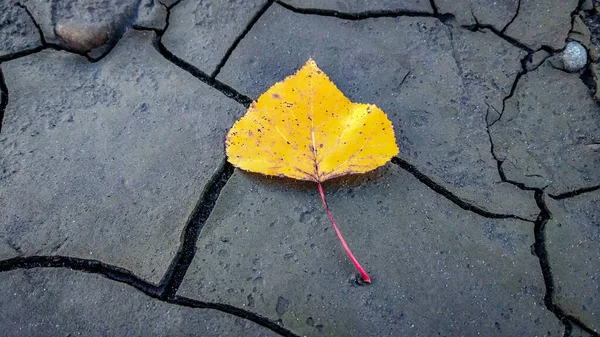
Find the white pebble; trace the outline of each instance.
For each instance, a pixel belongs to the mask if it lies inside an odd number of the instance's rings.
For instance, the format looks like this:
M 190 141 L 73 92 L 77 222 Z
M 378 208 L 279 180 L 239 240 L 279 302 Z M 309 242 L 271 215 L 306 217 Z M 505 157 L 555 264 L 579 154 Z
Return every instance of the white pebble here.
M 587 53 L 585 48 L 579 43 L 575 41 L 568 41 L 565 48 L 562 53 L 562 57 L 565 70 L 570 72 L 574 72 L 578 71 L 584 67 L 587 63 Z

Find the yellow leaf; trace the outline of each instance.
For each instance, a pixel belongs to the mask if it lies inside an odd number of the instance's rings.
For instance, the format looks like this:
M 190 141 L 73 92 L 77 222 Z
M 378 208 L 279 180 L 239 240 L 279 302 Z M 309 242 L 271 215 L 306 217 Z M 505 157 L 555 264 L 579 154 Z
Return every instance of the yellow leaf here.
M 251 104 L 246 114 L 234 124 L 227 136 L 226 149 L 229 162 L 244 170 L 266 174 L 316 182 L 322 182 L 342 175 L 367 172 L 384 164 L 399 152 L 394 135 L 393 126 L 383 111 L 373 104 L 352 103 L 317 66 L 310 58 L 299 71 L 274 85 Z
M 226 138 L 226 150 L 229 162 L 242 169 L 254 172 L 316 182 L 325 208 L 340 241 L 346 252 L 361 275 L 364 282 L 370 283 L 371 279 L 361 266 L 350 250 L 336 224 L 327 204 L 321 183 L 329 179 L 348 174 L 367 172 L 384 164 L 399 152 L 394 135 L 393 126 L 383 111 L 373 104 L 352 103 L 317 66 L 310 58 L 299 71 L 274 85 L 251 104 L 246 114 L 234 124 Z

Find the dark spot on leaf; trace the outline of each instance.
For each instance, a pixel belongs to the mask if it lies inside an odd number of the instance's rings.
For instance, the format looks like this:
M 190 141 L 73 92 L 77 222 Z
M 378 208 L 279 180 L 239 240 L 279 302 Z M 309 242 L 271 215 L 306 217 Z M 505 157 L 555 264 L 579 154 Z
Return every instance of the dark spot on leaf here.
M 281 98 L 279 94 L 275 93 L 273 93 L 272 96 L 274 99 L 280 99 Z
M 321 143 L 320 145 L 319 143 L 319 148 L 321 148 L 321 150 L 324 146 L 325 145 Z

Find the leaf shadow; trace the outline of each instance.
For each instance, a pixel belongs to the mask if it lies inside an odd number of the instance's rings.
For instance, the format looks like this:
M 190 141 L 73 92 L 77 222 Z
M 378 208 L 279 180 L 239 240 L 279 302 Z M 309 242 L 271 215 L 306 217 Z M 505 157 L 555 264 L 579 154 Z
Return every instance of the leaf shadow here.
M 368 172 L 359 174 L 351 174 L 331 179 L 321 183 L 326 193 L 336 193 L 342 190 L 352 189 L 357 188 L 380 181 L 390 171 L 391 167 L 389 163 Z M 309 193 L 314 194 L 318 193 L 317 187 L 317 183 L 309 181 L 298 180 L 293 178 L 273 176 L 241 170 L 236 168 L 247 178 L 267 189 L 280 190 L 290 190 L 296 192 Z

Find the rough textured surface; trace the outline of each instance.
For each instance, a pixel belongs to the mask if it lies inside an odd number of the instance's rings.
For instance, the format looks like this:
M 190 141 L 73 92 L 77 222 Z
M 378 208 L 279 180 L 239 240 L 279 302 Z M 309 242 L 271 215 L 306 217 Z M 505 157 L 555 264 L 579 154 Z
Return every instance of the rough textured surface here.
M 14 1 L 2 1 L 0 4 L 0 59 L 9 55 L 28 50 L 41 46 L 40 36 L 36 29 L 34 23 L 23 8 L 16 5 Z
M 151 46 L 152 33 L 130 32 L 114 51 L 98 63 L 91 64 L 78 56 L 62 52 L 47 51 L 3 64 L 3 71 L 11 90 L 2 130 L 0 162 L 0 238 L 14 248 L 13 252 L 0 258 L 7 258 L 18 255 L 57 254 L 96 259 L 128 268 L 137 274 L 154 282 L 159 280 L 179 246 L 181 231 L 205 183 L 225 156 L 220 144 L 232 122 L 243 110 L 240 106 L 165 60 Z M 219 118 L 214 118 L 217 105 Z
M 46 42 L 77 53 L 84 54 L 95 59 L 105 56 L 121 38 L 126 28 L 135 22 L 138 26 L 160 29 L 164 28 L 165 22 L 166 8 L 157 0 L 65 0 L 48 0 L 44 1 L 32 0 L 22 0 L 21 4 L 28 9 L 39 26 Z
M 304 8 L 326 10 L 334 10 L 349 13 L 358 13 L 368 11 L 405 11 L 427 13 L 433 13 L 429 0 L 348 0 L 285 0 L 284 3 L 291 5 L 297 8 Z
M 506 95 L 520 67 L 514 60 L 522 55 L 520 51 L 491 34 L 462 31 L 452 31 L 434 18 L 386 18 L 352 21 L 314 16 L 307 17 L 284 10 L 274 5 L 257 23 L 240 44 L 217 78 L 236 87 L 252 97 L 257 97 L 271 85 L 298 69 L 313 54 L 317 63 L 352 101 L 374 103 L 384 110 L 393 122 L 400 149 L 400 155 L 451 188 L 457 194 L 493 212 L 514 214 L 533 219 L 539 211 L 531 199 L 531 194 L 498 182 L 496 163 L 491 155 L 488 135 L 485 131 L 485 116 L 488 104 L 501 105 L 503 91 Z M 480 52 L 490 53 L 486 59 L 479 58 Z
M 251 19 L 264 5 L 268 1 L 248 0 L 224 1 L 219 0 L 205 1 L 194 0 L 184 2 L 173 9 L 171 16 L 169 29 L 165 34 L 162 40 L 165 47 L 180 58 L 192 64 L 206 73 L 211 74 L 225 55 L 229 47 L 239 35 L 243 33 Z
M 556 288 L 554 298 L 555 302 L 569 314 L 579 318 L 591 329 L 600 334 L 600 192 L 594 192 L 559 201 L 548 199 L 548 205 L 553 217 L 546 226 L 546 244 L 550 265 L 552 269 Z
M 519 14 L 506 30 L 506 35 L 514 38 L 532 49 L 536 50 L 543 46 L 548 46 L 553 49 L 558 50 L 564 47 L 565 41 L 571 28 L 571 13 L 577 8 L 578 0 L 570 0 L 524 1 L 522 0 Z
M 284 326 L 301 335 L 348 336 L 367 336 L 376 325 L 379 335 L 401 335 L 426 336 L 451 334 L 496 336 L 519 335 L 559 335 L 562 329 L 558 321 L 543 306 L 544 285 L 540 275 L 529 271 L 537 267 L 537 259 L 529 253 L 532 240 L 532 224 L 513 220 L 491 220 L 463 211 L 430 190 L 406 172 L 394 166 L 388 166 L 366 177 L 342 180 L 325 185 L 328 202 L 346 240 L 373 279 L 372 286 L 359 286 L 353 281 L 355 272 L 338 241 L 319 200 L 315 184 L 282 183 L 273 179 L 237 172 L 228 182 L 198 241 L 198 252 L 180 291 L 180 295 L 228 303 L 248 308 L 274 320 L 280 320 Z
M 490 25 L 499 31 L 504 29 L 513 19 L 517 13 L 519 0 L 501 0 L 497 1 L 479 0 L 436 0 L 435 3 L 441 13 L 448 13 L 453 15 L 458 24 L 463 25 L 472 25 L 478 23 L 482 25 Z
M 155 0 L 142 0 L 140 3 L 137 15 L 134 24 L 135 26 L 149 29 L 153 29 L 164 30 L 166 26 L 167 14 L 167 5 L 161 5 L 161 1 Z
M 361 1 L 313 0 L 233 0 L 229 1 L 171 0 L 17 0 L 0 1 L 0 281 L 0 326 L 18 336 L 76 335 L 327 336 L 599 336 L 598 214 L 600 195 L 600 105 L 591 98 L 600 77 L 600 23 L 598 1 L 478 0 Z M 369 287 L 356 284 L 356 272 L 335 236 L 314 185 L 245 174 L 224 163 L 224 133 L 259 94 L 300 67 L 311 56 L 351 100 L 378 104 L 394 122 L 401 157 L 375 172 L 328 182 L 324 189 L 345 238 L 374 281 Z M 560 53 L 569 39 L 582 43 L 591 61 L 575 74 L 564 71 Z
M 251 322 L 215 310 L 203 309 L 194 309 L 168 304 L 148 297 L 131 287 L 113 282 L 100 276 L 63 269 L 43 270 L 35 269 L 22 271 L 13 271 L 3 274 L 2 285 L 0 289 L 0 324 L 5 332 L 14 337 L 55 336 L 129 336 L 133 335 L 148 336 L 205 336 L 209 337 L 232 336 L 249 336 L 264 337 L 277 335 Z
M 553 68 L 547 61 L 536 70 L 528 73 L 521 78 L 513 96 L 506 101 L 506 107 L 503 115 L 490 129 L 495 153 L 498 158 L 505 161 L 503 167 L 508 178 L 535 187 L 546 187 L 549 194 L 556 194 L 600 184 L 600 152 L 598 151 L 600 120 L 598 116 L 600 108 L 590 95 L 587 88 L 576 74 L 569 74 Z

